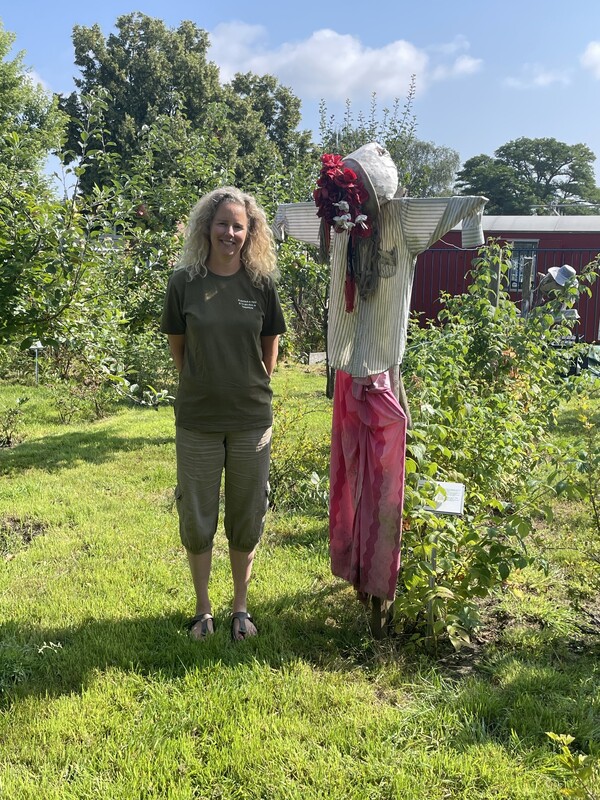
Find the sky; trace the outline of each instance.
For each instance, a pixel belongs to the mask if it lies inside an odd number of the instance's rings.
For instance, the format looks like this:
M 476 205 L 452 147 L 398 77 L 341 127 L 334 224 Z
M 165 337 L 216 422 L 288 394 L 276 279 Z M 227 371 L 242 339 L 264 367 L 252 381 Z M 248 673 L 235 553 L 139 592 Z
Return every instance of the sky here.
M 302 128 L 312 129 L 318 142 L 319 104 L 321 100 L 340 123 L 347 99 L 354 113 L 368 115 L 373 92 L 379 108 L 391 108 L 397 97 L 403 105 L 412 74 L 416 79 L 414 108 L 418 138 L 458 150 L 462 161 L 482 153 L 492 155 L 497 147 L 519 137 L 552 137 L 569 144 L 586 143 L 596 155 L 595 171 L 600 184 L 600 4 L 597 0 L 453 0 L 391 0 L 387 2 L 347 0 L 343 3 L 304 0 L 300 3 L 229 0 L 223 3 L 180 0 L 153 2 L 106 0 L 100 4 L 58 0 L 49 4 L 35 0 L 0 0 L 0 19 L 5 29 L 16 35 L 14 51 L 23 51 L 26 67 L 51 92 L 70 93 L 78 71 L 73 61 L 72 26 L 99 24 L 105 36 L 110 35 L 119 16 L 136 11 L 161 19 L 171 28 L 188 19 L 210 34 L 209 59 L 218 65 L 223 83 L 237 72 L 272 73 L 302 100 Z

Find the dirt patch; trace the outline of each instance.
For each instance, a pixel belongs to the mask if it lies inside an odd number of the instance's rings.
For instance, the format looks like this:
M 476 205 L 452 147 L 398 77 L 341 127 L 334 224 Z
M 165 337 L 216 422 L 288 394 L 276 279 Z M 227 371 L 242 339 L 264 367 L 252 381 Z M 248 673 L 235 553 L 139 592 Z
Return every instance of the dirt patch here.
M 35 537 L 45 533 L 48 527 L 47 523 L 37 519 L 28 517 L 21 518 L 10 516 L 0 517 L 0 555 L 9 560 L 16 552 L 25 548 L 32 542 Z

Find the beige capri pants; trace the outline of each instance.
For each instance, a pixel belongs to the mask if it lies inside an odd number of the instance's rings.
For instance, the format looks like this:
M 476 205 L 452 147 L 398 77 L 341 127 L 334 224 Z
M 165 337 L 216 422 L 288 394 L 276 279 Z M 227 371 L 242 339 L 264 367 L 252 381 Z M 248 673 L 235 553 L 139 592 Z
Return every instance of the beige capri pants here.
M 239 431 L 219 432 L 201 432 L 176 427 L 177 486 L 175 491 L 181 540 L 186 549 L 196 555 L 211 550 L 218 522 L 220 486 L 223 469 L 225 470 L 225 503 L 224 528 L 231 549 L 249 553 L 256 547 L 262 534 L 268 505 L 269 486 L 268 481 L 272 427 Z

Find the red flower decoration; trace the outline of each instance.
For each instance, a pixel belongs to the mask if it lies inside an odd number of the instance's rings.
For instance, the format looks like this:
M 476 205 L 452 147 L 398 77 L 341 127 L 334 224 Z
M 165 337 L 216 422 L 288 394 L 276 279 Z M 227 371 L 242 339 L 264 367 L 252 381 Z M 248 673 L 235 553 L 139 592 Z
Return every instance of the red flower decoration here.
M 341 156 L 333 154 L 325 154 L 321 156 L 322 168 L 313 195 L 317 208 L 317 216 L 321 217 L 328 225 L 334 227 L 338 231 L 349 231 L 352 238 L 365 238 L 371 235 L 372 231 L 371 222 L 362 211 L 362 205 L 369 199 L 369 195 L 361 180 L 355 172 L 345 165 Z

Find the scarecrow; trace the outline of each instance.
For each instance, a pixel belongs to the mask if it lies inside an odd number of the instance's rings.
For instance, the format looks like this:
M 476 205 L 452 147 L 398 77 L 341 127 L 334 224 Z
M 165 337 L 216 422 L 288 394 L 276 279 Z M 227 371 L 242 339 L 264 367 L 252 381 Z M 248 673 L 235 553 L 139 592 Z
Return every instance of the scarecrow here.
M 393 390 L 394 372 L 401 365 L 406 342 L 416 257 L 462 220 L 462 246 L 471 249 L 484 243 L 481 220 L 486 197 L 408 198 L 398 188 L 398 172 L 388 151 L 374 141 L 345 156 L 324 154 L 313 203 L 282 204 L 278 209 L 273 228 L 278 239 L 291 236 L 310 244 L 318 244 L 330 263 L 331 275 L 328 326 L 328 351 L 331 366 L 337 371 L 334 394 L 330 474 L 330 509 L 329 522 L 331 566 L 333 574 L 351 583 L 361 599 L 394 600 L 400 562 L 407 406 L 403 408 Z
M 573 289 L 577 290 L 579 286 L 576 270 L 572 266 L 565 264 L 559 267 L 555 266 L 549 268 L 545 274 L 539 273 L 540 279 L 533 296 L 532 308 L 543 305 L 553 300 L 562 300 L 559 311 L 555 316 L 555 322 L 563 322 L 567 321 L 578 322 L 580 317 L 578 311 L 572 307 L 575 298 L 571 292 Z

